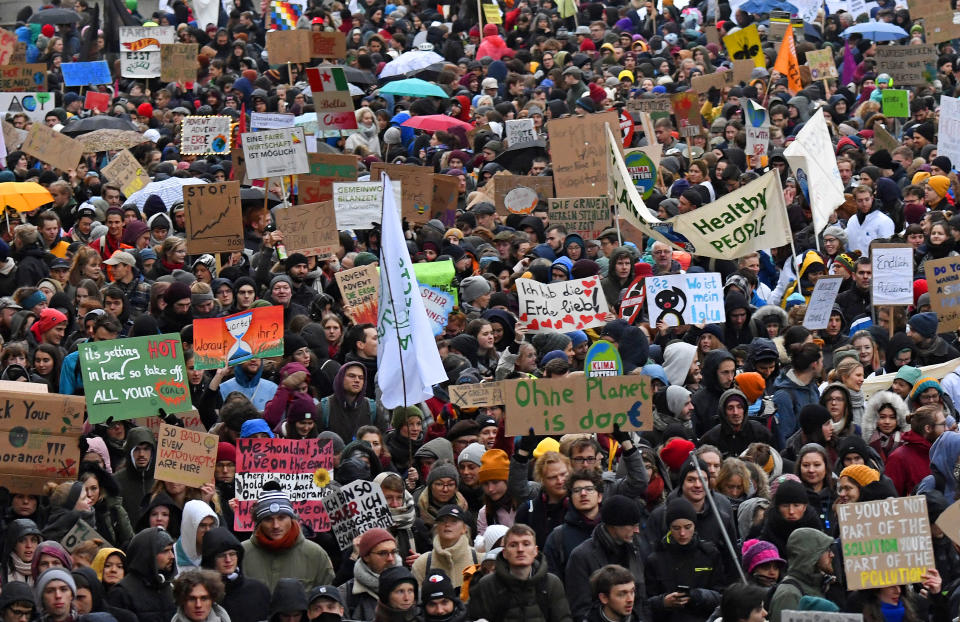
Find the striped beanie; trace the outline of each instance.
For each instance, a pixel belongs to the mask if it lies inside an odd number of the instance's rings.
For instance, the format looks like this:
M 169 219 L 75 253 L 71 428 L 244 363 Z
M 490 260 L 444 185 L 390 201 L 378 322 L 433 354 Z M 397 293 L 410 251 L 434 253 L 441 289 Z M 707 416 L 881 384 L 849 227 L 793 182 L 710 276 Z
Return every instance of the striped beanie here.
M 258 523 L 270 516 L 284 514 L 290 517 L 296 521 L 298 517 L 294 510 L 289 496 L 285 491 L 277 489 L 262 490 L 253 509 L 254 519 Z

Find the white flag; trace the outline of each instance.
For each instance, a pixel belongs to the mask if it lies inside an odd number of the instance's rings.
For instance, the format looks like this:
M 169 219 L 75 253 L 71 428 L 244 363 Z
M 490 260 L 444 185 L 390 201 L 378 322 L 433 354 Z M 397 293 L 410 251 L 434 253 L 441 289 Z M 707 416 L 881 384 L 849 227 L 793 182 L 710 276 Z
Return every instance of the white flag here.
M 785 149 L 784 153 L 790 166 L 793 170 L 798 184 L 810 203 L 815 231 L 818 235 L 827 225 L 830 215 L 838 206 L 844 203 L 843 185 L 838 168 L 834 150 L 821 108 L 805 124 L 791 144 Z
M 381 400 L 386 409 L 414 405 L 433 396 L 433 385 L 446 381 L 447 377 L 435 341 L 430 321 L 427 316 L 405 240 L 393 192 L 383 192 L 383 208 L 380 267 L 380 293 L 378 313 L 378 362 L 377 381 L 382 393 Z M 384 172 L 382 176 L 383 188 L 391 188 L 389 178 Z

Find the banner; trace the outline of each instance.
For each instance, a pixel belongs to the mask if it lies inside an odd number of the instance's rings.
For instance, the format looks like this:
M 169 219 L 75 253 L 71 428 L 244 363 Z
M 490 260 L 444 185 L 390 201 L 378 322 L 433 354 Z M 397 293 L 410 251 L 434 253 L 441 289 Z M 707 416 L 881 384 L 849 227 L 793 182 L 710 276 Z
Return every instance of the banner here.
M 242 251 L 244 246 L 244 236 L 239 181 L 227 181 L 184 186 L 183 191 L 187 245 L 189 253 L 194 254 Z
M 9 390 L 0 391 L 0 410 L 4 414 L 0 421 L 0 476 L 4 485 L 11 493 L 41 495 L 46 483 L 76 481 L 78 473 L 78 466 L 81 459 L 78 440 L 84 429 L 85 402 L 83 397 Z M 16 382 L 17 386 L 31 384 Z
M 826 226 L 833 211 L 845 202 L 843 191 L 843 185 L 837 165 L 834 148 L 823 115 L 822 109 L 818 109 L 797 134 L 794 141 L 787 146 L 784 153 L 801 189 L 807 197 L 811 206 L 815 233 L 819 234 Z
M 598 275 L 587 278 L 546 284 L 530 279 L 517 279 L 516 284 L 519 301 L 519 321 L 525 324 L 529 332 L 545 332 L 549 331 L 568 332 L 601 326 L 605 324 L 609 309 Z
M 333 201 L 317 203 L 303 204 L 286 208 L 280 207 L 274 208 L 273 213 L 277 229 L 284 233 L 284 245 L 289 253 L 299 253 L 320 258 L 327 258 L 335 253 L 340 244 Z
M 291 113 L 268 113 L 252 112 L 250 115 L 250 128 L 254 131 L 266 129 L 280 129 L 294 127 L 296 117 Z
M 611 219 L 606 196 L 598 197 L 549 199 L 549 223 L 554 224 L 560 224 L 564 226 L 569 234 L 578 234 L 586 240 L 596 239 L 602 230 L 609 226 Z
M 921 582 L 921 577 L 928 569 L 935 567 L 925 495 L 907 497 L 892 497 L 883 500 L 842 504 L 836 506 L 839 523 L 847 590 L 870 589 Z
M 550 142 L 555 189 L 555 197 L 574 197 L 597 196 L 604 194 L 606 187 L 605 178 L 609 174 L 608 161 L 605 156 L 606 146 L 604 142 L 604 126 L 608 124 L 619 132 L 619 119 L 615 110 L 578 117 L 574 116 L 551 120 L 547 128 Z M 622 159 L 622 143 L 617 139 L 616 148 Z
M 357 324 L 376 323 L 378 312 L 379 289 L 380 283 L 378 270 L 375 265 L 369 264 L 364 266 L 356 267 L 335 273 L 335 277 L 344 302 L 344 312 Z
M 926 45 L 892 46 L 885 45 L 876 47 L 876 55 L 877 71 L 889 74 L 895 87 L 916 86 L 925 86 L 932 83 L 937 74 L 936 69 L 937 49 L 932 45 Z
M 383 187 L 382 182 L 333 182 L 333 198 L 337 219 L 337 226 L 338 230 L 353 229 L 372 229 L 376 223 L 381 223 L 384 219 L 382 213 L 382 201 Z M 399 181 L 392 182 L 394 200 L 392 204 L 398 211 L 402 202 L 402 187 Z
M 160 51 L 161 69 L 161 80 L 165 82 L 175 82 L 183 84 L 196 81 L 198 72 L 197 43 L 172 43 L 161 45 Z
M 750 99 L 747 99 L 744 109 L 746 120 L 746 155 L 761 156 L 767 155 L 770 137 L 769 126 L 770 126 L 768 110 Z
M 242 145 L 245 159 L 247 175 L 252 179 L 264 179 L 275 176 L 304 174 L 310 172 L 310 167 L 305 144 L 303 128 L 297 127 L 246 133 L 242 134 Z
M 547 379 L 528 378 L 504 381 L 504 404 L 506 413 L 506 436 L 526 435 L 531 426 L 537 434 L 560 435 L 574 433 L 610 432 L 615 422 L 623 430 L 636 431 L 653 429 L 652 400 L 653 393 L 648 376 L 636 375 L 589 378 L 585 376 Z
M 723 323 L 726 317 L 722 282 L 718 272 L 645 277 L 647 305 L 650 325 L 655 326 L 662 322 L 668 326 L 677 326 L 698 324 Z
M 156 26 L 152 27 L 132 26 L 120 26 L 119 31 L 121 71 L 121 77 L 132 78 L 148 78 L 161 76 L 163 68 L 162 46 L 171 44 L 180 45 L 192 48 L 192 58 L 194 65 L 193 75 L 191 81 L 196 79 L 196 64 L 197 44 L 176 44 L 176 31 L 174 26 Z M 165 81 L 170 81 L 165 77 L 161 78 Z
M 22 151 L 55 168 L 65 172 L 76 168 L 85 150 L 83 143 L 77 140 L 52 129 L 43 123 L 33 123 L 22 146 Z
M 103 175 L 113 184 L 119 186 L 123 195 L 128 197 L 151 181 L 149 176 L 142 165 L 136 159 L 128 149 L 122 149 L 102 170 Z
M 193 320 L 194 336 L 195 369 L 217 369 L 229 365 L 234 365 L 253 358 L 265 358 L 283 355 L 283 337 L 284 329 L 283 308 L 280 304 L 267 307 L 256 307 L 246 311 L 224 317 L 197 319 Z
M 878 376 L 872 376 L 864 381 L 861 390 L 865 399 L 868 399 L 874 394 L 879 391 L 889 390 L 889 389 L 897 373 L 892 372 Z M 956 358 L 944 363 L 928 365 L 920 367 L 921 373 L 921 377 L 928 377 L 940 380 L 960 366 L 960 358 Z
M 824 276 L 818 279 L 809 300 L 802 324 L 806 328 L 810 330 L 821 330 L 827 328 L 835 301 L 844 279 L 838 276 Z
M 186 375 L 180 334 L 171 333 L 98 342 L 88 342 L 79 344 L 79 358 L 89 423 L 101 423 L 111 418 L 115 421 L 157 415 L 161 407 L 169 414 L 190 411 L 192 407 Z
M 794 33 L 793 27 L 788 27 L 784 35 L 783 40 L 780 45 L 778 54 L 773 69 L 777 71 L 782 75 L 786 76 L 788 80 L 788 90 L 794 95 L 800 92 L 803 87 L 800 75 L 799 63 L 796 52 Z
M 91 61 L 85 62 L 62 63 L 60 66 L 64 85 L 68 87 L 77 86 L 88 86 L 106 84 L 110 84 L 113 82 L 108 65 L 106 61 Z
M 461 408 L 479 408 L 503 405 L 505 400 L 504 393 L 504 380 L 494 382 L 487 382 L 463 384 L 451 384 L 447 387 L 451 403 Z
M 15 114 L 20 113 L 24 114 L 33 121 L 43 122 L 46 114 L 55 108 L 53 92 L 19 92 L 11 93 L 5 92 L 0 94 L 0 112 L 8 114 Z
M 931 311 L 935 312 L 939 321 L 938 332 L 948 333 L 960 329 L 960 258 L 954 257 L 946 257 L 936 260 L 928 260 L 923 264 L 930 297 Z
M 886 244 L 872 244 L 870 250 L 874 277 L 872 281 L 872 302 L 873 306 L 882 305 L 910 305 L 914 304 L 913 289 L 913 257 L 914 249 L 908 245 Z
M 181 154 L 186 155 L 226 154 L 230 152 L 231 136 L 231 116 L 186 116 L 181 122 Z
M 806 64 L 810 67 L 812 79 L 817 81 L 831 78 L 835 79 L 839 78 L 836 63 L 833 57 L 833 53 L 829 48 L 822 50 L 813 50 L 806 52 Z M 894 84 L 898 84 L 895 80 Z
M 778 171 L 774 170 L 711 203 L 690 212 L 673 217 L 671 221 L 675 232 L 684 236 L 690 243 L 689 251 L 700 256 L 721 259 L 735 259 L 751 252 L 774 248 L 790 243 L 790 228 Z
M 960 99 L 943 95 L 940 99 L 940 108 L 938 142 L 937 146 L 938 154 L 950 158 L 955 169 L 960 165 Z
M 380 485 L 369 481 L 359 480 L 346 485 L 324 498 L 323 504 L 330 519 L 333 532 L 341 550 L 349 550 L 353 545 L 354 538 L 371 529 L 378 528 L 387 529 L 393 525 L 394 521 Z
M 438 336 L 442 334 L 447 324 L 449 314 L 453 312 L 455 301 L 454 297 L 451 293 L 423 284 L 419 284 L 420 291 L 426 314 L 431 326 L 434 336 Z
M 760 38 L 758 29 L 755 23 L 751 25 L 724 36 L 723 41 L 730 57 L 737 60 L 748 59 L 752 59 L 756 67 L 765 67 L 766 62 L 762 51 Z
M 237 503 L 234 528 L 238 531 L 253 531 L 255 524 L 252 509 L 265 484 L 272 481 L 278 482 L 291 499 L 294 510 L 298 515 L 301 523 L 307 525 L 315 532 L 330 531 L 330 521 L 322 500 L 332 492 L 328 485 L 332 481 L 334 460 L 333 448 L 331 441 L 318 439 L 242 438 L 237 440 L 237 457 L 235 481 L 235 491 Z
M 22 64 L 6 66 L 0 66 L 0 91 L 9 92 L 39 91 L 44 93 L 47 89 L 47 68 L 45 63 L 36 63 L 34 64 Z
M 159 430 L 154 479 L 183 484 L 190 487 L 199 488 L 208 483 L 213 483 L 219 437 L 214 434 L 190 430 L 161 423 Z

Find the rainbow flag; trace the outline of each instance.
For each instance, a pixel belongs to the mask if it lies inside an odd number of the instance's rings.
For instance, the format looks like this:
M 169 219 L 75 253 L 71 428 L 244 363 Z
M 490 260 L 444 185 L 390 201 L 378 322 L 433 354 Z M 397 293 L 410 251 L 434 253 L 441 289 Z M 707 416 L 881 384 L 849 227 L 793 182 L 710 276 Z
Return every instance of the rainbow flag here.
M 276 25 L 278 30 L 294 30 L 302 13 L 302 7 L 297 4 L 280 0 L 271 0 L 269 7 L 270 23 Z

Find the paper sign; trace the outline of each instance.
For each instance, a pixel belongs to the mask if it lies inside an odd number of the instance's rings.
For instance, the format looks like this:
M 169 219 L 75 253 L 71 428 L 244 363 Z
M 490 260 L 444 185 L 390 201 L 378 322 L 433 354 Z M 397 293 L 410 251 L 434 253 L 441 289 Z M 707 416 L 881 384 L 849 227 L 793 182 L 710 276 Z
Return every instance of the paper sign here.
M 495 382 L 487 382 L 464 384 L 450 384 L 448 388 L 451 404 L 461 408 L 480 408 L 504 405 L 504 381 Z
M 960 165 L 960 99 L 943 95 L 940 99 L 940 110 L 938 140 L 938 154 L 950 158 L 955 169 Z
M 845 613 L 833 612 L 811 611 L 799 611 L 783 610 L 781 613 L 781 622 L 863 622 L 863 613 Z
M 882 114 L 887 117 L 906 118 L 910 116 L 909 105 L 908 91 L 901 89 L 885 89 L 881 91 L 882 97 Z
M 13 56 L 17 46 L 18 40 L 16 34 L 4 29 L 0 29 L 0 65 L 8 65 L 15 62 Z
M 314 176 L 342 180 L 355 181 L 357 178 L 357 167 L 358 159 L 355 155 L 310 153 L 308 154 L 309 170 L 309 175 Z
M 311 32 L 312 38 L 312 50 L 311 54 L 313 58 L 334 59 L 340 60 L 346 56 L 346 38 L 344 33 L 340 31 L 327 32 L 323 31 L 316 32 Z
M 73 526 L 64 536 L 60 541 L 63 546 L 68 552 L 72 553 L 75 548 L 86 541 L 95 539 L 99 539 L 105 542 L 109 542 L 109 540 L 100 534 L 88 523 L 82 519 L 78 519 Z
M 750 99 L 746 99 L 744 109 L 746 120 L 745 131 L 746 129 L 747 146 L 746 151 L 747 155 L 760 156 L 766 156 L 770 138 L 769 125 L 769 115 L 766 109 Z
M 445 261 L 423 262 L 414 264 L 414 274 L 420 284 L 424 285 L 428 285 L 451 294 L 456 302 L 458 298 L 458 292 L 457 287 L 452 284 L 455 273 L 454 265 L 452 260 L 443 260 Z
M 811 72 L 811 78 L 818 81 L 830 78 L 834 79 L 839 78 L 837 68 L 831 49 L 825 49 L 821 50 L 813 50 L 806 52 L 806 60 Z
M 197 56 L 197 43 L 173 43 L 162 45 L 160 49 L 161 67 L 161 80 L 167 82 L 187 83 L 196 81 L 198 65 Z
M 732 70 L 721 71 L 717 71 L 692 77 L 691 82 L 691 89 L 697 93 L 702 93 L 707 91 L 711 88 L 716 88 L 720 89 L 732 87 L 749 80 L 755 65 L 752 59 L 742 59 L 738 60 L 734 60 Z
M 697 93 L 692 91 L 685 91 L 671 96 L 674 114 L 678 124 L 679 130 L 681 136 L 695 136 L 702 133 L 701 119 L 699 101 Z
M 189 430 L 184 428 L 160 423 L 154 479 L 183 484 L 190 487 L 199 488 L 206 484 L 213 482 L 219 437 L 214 434 Z
M 333 197 L 337 218 L 337 226 L 338 230 L 351 229 L 372 229 L 375 223 L 382 223 L 382 202 L 383 182 L 334 182 L 333 187 Z M 395 202 L 399 210 L 402 201 L 402 191 L 401 182 L 392 180 Z
M 430 322 L 434 337 L 442 334 L 447 324 L 449 315 L 453 311 L 455 304 L 455 297 L 450 293 L 428 285 L 419 284 L 420 291 L 423 301 L 427 317 Z
M 893 153 L 893 150 L 900 146 L 900 142 L 889 132 L 884 128 L 882 123 L 873 123 L 873 144 L 874 150 L 886 149 L 889 153 Z M 943 127 L 943 121 L 941 121 L 940 127 Z
M 584 371 L 587 377 L 592 378 L 604 376 L 617 376 L 623 374 L 623 366 L 620 354 L 616 346 L 605 340 L 599 340 L 589 347 L 584 362 Z
M 530 279 L 518 279 L 516 283 L 519 300 L 519 320 L 524 323 L 530 332 L 546 332 L 550 331 L 567 332 L 601 326 L 606 323 L 606 316 L 609 311 L 606 298 L 599 282 L 599 277 L 595 276 L 587 278 L 546 284 Z
M 125 149 L 118 153 L 101 171 L 110 182 L 119 186 L 123 195 L 128 197 L 150 182 L 150 177 L 129 150 Z
M 651 327 L 662 322 L 671 327 L 684 325 L 718 323 L 723 323 L 726 317 L 721 279 L 719 273 L 698 273 L 694 274 L 667 275 L 646 278 L 646 299 Z
M 336 224 L 336 217 L 332 200 L 320 203 L 313 203 L 284 208 L 279 207 L 274 209 L 273 213 L 277 229 L 284 233 L 284 244 L 288 253 L 301 253 L 308 256 L 328 257 L 336 251 L 339 245 L 339 236 Z
M 670 98 L 668 95 L 658 95 L 650 97 L 645 96 L 634 99 L 627 100 L 626 105 L 627 109 L 633 114 L 634 112 L 659 113 L 671 114 L 672 110 Z
M 960 501 L 953 503 L 945 510 L 939 516 L 935 523 L 951 541 L 960 546 Z
M 571 117 L 551 120 L 548 126 L 556 197 L 581 197 L 598 196 L 606 193 L 607 167 L 604 134 L 605 124 L 609 123 L 611 128 L 619 128 L 619 119 L 615 110 L 579 117 Z M 622 154 L 622 143 L 618 142 L 618 148 Z
M 274 176 L 304 174 L 310 171 L 304 136 L 303 128 L 297 127 L 246 133 L 242 134 L 242 143 L 248 175 L 251 179 L 263 179 Z
M 60 65 L 65 86 L 85 86 L 107 84 L 112 83 L 109 67 L 106 61 L 90 61 L 86 62 L 64 63 Z
M 52 92 L 17 92 L 15 93 L 0 93 L 0 111 L 9 114 L 23 113 L 32 120 L 42 122 L 46 114 L 55 108 L 54 98 Z
M 375 162 L 370 167 L 370 181 L 380 181 L 382 172 L 386 172 L 392 181 L 401 182 L 402 196 L 401 215 L 410 223 L 425 223 L 432 217 L 430 212 L 433 196 L 433 167 L 390 164 Z
M 102 112 L 108 111 L 110 106 L 111 96 L 107 93 L 102 93 L 94 91 L 89 91 L 85 94 L 84 105 L 84 109 L 89 110 L 96 110 Z
M 549 220 L 551 224 L 560 224 L 564 226 L 569 234 L 578 234 L 586 240 L 596 239 L 600 232 L 610 224 L 611 218 L 605 195 L 600 197 L 549 199 Z
M 921 582 L 921 575 L 935 566 L 925 496 L 919 495 L 908 497 L 892 497 L 883 500 L 842 504 L 836 506 L 839 523 L 847 590 L 870 589 Z
M 843 277 L 825 276 L 818 279 L 816 283 L 805 313 L 802 325 L 809 330 L 821 330 L 827 328 L 829 320 L 836 297 L 843 282 Z
M 895 371 L 890 373 L 877 376 L 871 375 L 864 383 L 861 388 L 864 398 L 868 400 L 872 395 L 879 391 L 889 390 L 889 389 L 896 375 Z M 928 365 L 920 367 L 921 373 L 921 378 L 933 378 L 939 381 L 947 375 L 960 367 L 960 358 L 956 358 L 944 363 Z
M 284 330 L 283 307 L 278 305 L 266 307 L 257 307 L 246 311 L 223 317 L 197 319 L 193 320 L 195 364 L 195 369 L 217 369 L 229 365 L 234 365 L 253 358 L 266 358 L 283 355 L 283 336 Z
M 64 171 L 75 169 L 79 162 L 84 152 L 83 144 L 77 140 L 60 133 L 41 123 L 34 123 L 31 128 L 22 146 L 22 150 L 29 155 L 33 156 L 57 169 Z
M 223 154 L 229 153 L 231 140 L 231 116 L 195 116 L 191 115 L 181 119 L 181 154 L 188 155 Z
M 0 477 L 11 493 L 41 494 L 47 482 L 76 481 L 80 459 L 78 440 L 83 431 L 85 406 L 84 397 L 5 390 L 0 393 L 0 412 L 4 413 L 0 421 Z
M 872 293 L 872 305 L 912 305 L 914 301 L 913 294 L 913 248 L 907 245 L 885 244 L 873 244 L 871 248 L 871 258 L 873 266 Z
M 641 312 L 645 302 L 645 287 L 644 283 L 645 277 L 637 277 L 626 289 L 620 302 L 619 319 L 626 319 L 632 326 Z
M 561 435 L 571 433 L 610 432 L 615 422 L 624 430 L 653 430 L 652 395 L 649 378 L 641 375 L 590 378 L 582 377 L 545 379 L 524 379 L 504 381 L 506 436 L 525 435 L 532 426 L 537 434 Z
M 923 263 L 930 296 L 931 310 L 935 312 L 939 321 L 938 332 L 948 333 L 960 328 L 960 258 L 954 257 L 946 257 L 936 260 L 928 260 Z
M 161 407 L 168 413 L 186 412 L 193 409 L 186 377 L 182 346 L 179 333 L 171 333 L 98 342 L 81 343 L 78 347 L 89 422 L 100 423 L 112 417 L 116 421 L 156 415 Z
M 393 525 L 394 521 L 380 485 L 364 480 L 358 480 L 344 486 L 324 498 L 323 503 L 331 522 L 331 526 L 341 550 L 348 550 L 352 548 L 354 538 L 367 531 L 376 528 L 387 529 Z
M 295 121 L 295 116 L 291 113 L 270 113 L 250 112 L 250 126 L 253 130 L 270 129 L 278 129 L 294 127 Z
M 277 481 L 289 495 L 301 523 L 308 525 L 316 532 L 329 531 L 331 522 L 321 501 L 333 491 L 326 486 L 332 479 L 334 453 L 331 441 L 318 439 L 242 438 L 237 441 L 237 467 L 235 479 L 235 488 L 238 505 L 235 515 L 235 529 L 239 531 L 252 531 L 254 527 L 252 510 L 258 496 L 267 482 Z
M 876 59 L 878 70 L 887 73 L 891 76 L 893 86 L 899 88 L 907 86 L 928 85 L 936 76 L 935 62 L 937 57 L 936 48 L 931 45 L 889 46 L 876 46 Z
M 310 30 L 283 30 L 267 31 L 266 36 L 266 46 L 270 64 L 298 63 L 309 63 L 313 44 L 313 39 Z
M 9 92 L 39 91 L 44 93 L 47 89 L 47 69 L 45 63 L 36 63 L 34 64 L 24 64 L 5 66 L 0 66 L 0 91 Z
M 193 57 L 194 69 L 192 80 L 196 80 L 196 56 L 197 44 L 176 44 L 176 31 L 174 26 L 151 27 L 133 26 L 121 26 L 119 30 L 121 76 L 129 78 L 148 78 L 160 76 L 163 81 L 178 81 L 163 77 L 164 64 L 162 50 L 163 46 L 173 44 L 191 48 Z
M 183 191 L 188 252 L 192 254 L 241 251 L 244 244 L 244 238 L 240 196 L 240 181 L 228 181 L 184 186 Z
M 317 112 L 318 125 L 323 129 L 334 120 L 321 118 L 323 113 L 348 113 L 353 120 L 351 125 L 346 118 L 339 121 L 345 124 L 342 129 L 357 129 L 353 102 L 343 68 L 330 66 L 322 66 L 307 69 L 306 73 L 310 87 L 314 108 Z
M 335 273 L 335 277 L 344 302 L 344 312 L 357 324 L 371 323 L 376 324 L 378 313 L 379 289 L 380 282 L 378 270 L 373 264 L 352 268 Z
M 519 145 L 535 141 L 537 137 L 534 121 L 532 118 L 505 120 L 506 130 L 506 140 L 508 145 L 513 146 Z
M 181 422 L 184 429 L 193 431 L 206 432 L 206 428 L 198 411 L 194 408 L 187 412 L 177 414 L 177 418 Z M 148 428 L 156 439 L 159 437 L 159 433 L 160 425 L 165 422 L 158 416 L 152 416 L 132 420 L 133 425 Z
M 554 178 L 549 176 L 523 176 L 497 173 L 492 180 L 492 185 L 496 208 L 499 213 L 504 216 L 511 214 L 530 214 L 541 200 L 546 201 L 554 196 Z
M 751 24 L 750 26 L 724 36 L 723 42 L 731 58 L 737 60 L 752 59 L 756 67 L 764 67 L 766 63 L 762 50 L 759 32 L 756 24 Z

